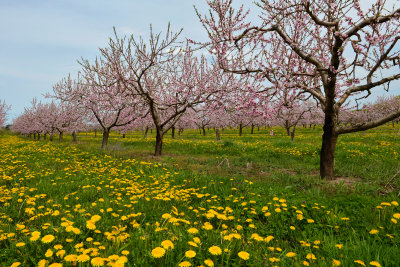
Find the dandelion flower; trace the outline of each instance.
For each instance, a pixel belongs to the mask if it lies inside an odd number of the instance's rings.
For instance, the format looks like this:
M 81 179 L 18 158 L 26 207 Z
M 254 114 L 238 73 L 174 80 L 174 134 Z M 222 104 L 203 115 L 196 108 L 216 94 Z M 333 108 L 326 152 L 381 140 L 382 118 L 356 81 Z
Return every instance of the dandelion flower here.
M 191 263 L 187 261 L 184 261 L 180 263 L 179 266 L 180 267 L 190 267 L 192 264 Z
M 353 262 L 357 263 L 362 266 L 366 266 L 364 262 L 360 260 L 356 260 Z
M 373 229 L 368 233 L 372 234 L 376 234 L 380 232 L 379 231 L 375 229 Z
M 80 254 L 82 255 L 77 256 L 77 261 L 80 262 L 86 262 L 90 260 L 90 256 L 85 254 Z
M 214 267 L 214 262 L 210 259 L 206 259 L 205 261 L 204 259 L 204 264 L 209 267 Z
M 174 249 L 174 243 L 173 245 L 172 241 L 168 240 L 165 240 L 161 242 L 161 246 L 165 249 L 167 250 L 170 249 Z
M 248 260 L 250 258 L 250 254 L 244 251 L 240 251 L 238 254 L 239 257 L 244 260 Z
M 292 257 L 296 256 L 296 253 L 292 252 L 289 252 L 285 255 L 288 257 Z
M 44 243 L 50 243 L 56 238 L 52 235 L 46 235 L 40 240 Z
M 21 265 L 21 263 L 19 262 L 15 262 L 9 267 L 16 267 Z
M 381 267 L 381 264 L 379 262 L 375 261 L 371 261 L 370 264 L 371 265 L 377 267 Z
M 188 233 L 193 234 L 197 234 L 199 232 L 198 229 L 194 228 L 190 228 L 189 230 L 188 228 Z
M 99 257 L 96 257 L 91 260 L 91 265 L 94 266 L 103 266 L 105 264 L 105 260 L 103 258 Z
M 332 266 L 340 266 L 341 262 L 339 260 L 333 259 Z
M 185 257 L 190 258 L 192 258 L 196 256 L 196 252 L 192 250 L 189 250 L 185 252 Z
M 23 242 L 18 242 L 16 245 L 16 247 L 21 247 L 25 246 L 25 243 Z
M 213 246 L 209 248 L 209 252 L 213 255 L 221 255 L 222 253 L 222 251 L 220 247 L 216 246 Z
M 157 247 L 153 249 L 151 253 L 154 258 L 160 258 L 164 256 L 166 251 L 165 250 L 165 249 L 161 247 Z

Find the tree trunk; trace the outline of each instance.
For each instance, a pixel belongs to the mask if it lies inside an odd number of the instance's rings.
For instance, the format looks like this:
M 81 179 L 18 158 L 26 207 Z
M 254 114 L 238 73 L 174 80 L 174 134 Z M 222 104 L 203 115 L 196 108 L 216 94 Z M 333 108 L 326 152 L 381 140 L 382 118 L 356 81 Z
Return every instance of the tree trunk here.
M 172 139 L 175 139 L 175 126 L 172 126 L 171 129 L 171 135 Z
M 37 138 L 39 141 L 40 139 L 40 133 L 38 133 Z
M 222 127 L 222 134 L 224 134 L 224 127 Z
M 34 140 L 36 140 L 36 134 L 35 132 L 33 136 Z
M 243 128 L 242 124 L 239 124 L 239 136 L 242 136 Z
M 126 133 L 123 133 L 122 138 L 125 138 L 126 137 Z
M 163 135 L 162 129 L 157 129 L 156 127 L 156 140 L 155 151 L 154 155 L 157 156 L 161 156 L 162 154 Z
M 254 125 L 252 123 L 251 128 L 251 134 L 254 134 Z
M 257 130 L 258 131 L 260 131 L 260 127 L 258 125 Z
M 206 132 L 205 127 L 202 127 L 202 130 L 203 136 L 206 136 Z
M 149 128 L 147 127 L 146 127 L 144 135 L 144 138 L 147 138 L 147 136 Z
M 220 132 L 218 127 L 215 132 L 216 132 L 216 139 L 219 140 L 220 140 Z
M 333 118 L 326 115 L 325 118 L 325 122 L 323 127 L 322 146 L 320 154 L 320 174 L 321 178 L 330 180 L 334 179 L 334 157 L 337 140 L 338 136 L 334 133 L 334 125 Z
M 295 127 L 296 129 L 295 125 L 292 129 L 291 134 L 290 132 L 291 141 L 294 141 L 295 135 Z
M 73 131 L 72 135 L 73 139 L 73 142 L 76 143 L 77 142 L 77 138 L 76 131 Z
M 60 132 L 59 135 L 59 141 L 62 141 L 63 139 L 63 132 Z
M 106 145 L 107 147 L 109 135 L 109 130 L 107 129 L 103 131 L 102 147 L 103 149 Z
M 50 141 L 53 141 L 53 134 L 49 134 L 49 137 Z
M 44 136 L 44 140 L 48 139 L 47 138 L 47 133 L 45 133 Z
M 95 137 L 97 137 L 97 130 L 95 128 Z

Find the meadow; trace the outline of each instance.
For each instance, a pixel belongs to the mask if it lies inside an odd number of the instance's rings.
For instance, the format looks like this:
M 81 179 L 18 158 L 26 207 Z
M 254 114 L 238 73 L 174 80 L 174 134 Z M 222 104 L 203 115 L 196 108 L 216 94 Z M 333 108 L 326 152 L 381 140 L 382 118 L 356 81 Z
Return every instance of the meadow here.
M 101 150 L 101 134 L 80 133 L 76 144 L 67 136 L 61 141 L 35 140 L 2 132 L 0 136 L 0 266 L 330 266 L 399 266 L 400 258 L 399 156 L 400 150 L 400 125 L 387 125 L 369 131 L 341 136 L 338 142 L 336 157 L 336 174 L 339 178 L 334 181 L 323 181 L 318 178 L 319 151 L 322 131 L 319 127 L 315 129 L 299 127 L 293 143 L 281 128 L 274 128 L 275 136 L 269 136 L 270 129 L 261 128 L 252 135 L 247 128 L 241 138 L 235 129 L 225 129 L 218 142 L 211 128 L 204 137 L 198 130 L 186 130 L 175 139 L 165 136 L 163 157 L 152 157 L 154 137 L 150 132 L 146 139 L 140 131 L 127 134 L 124 139 L 118 132 L 112 132 L 108 148 Z

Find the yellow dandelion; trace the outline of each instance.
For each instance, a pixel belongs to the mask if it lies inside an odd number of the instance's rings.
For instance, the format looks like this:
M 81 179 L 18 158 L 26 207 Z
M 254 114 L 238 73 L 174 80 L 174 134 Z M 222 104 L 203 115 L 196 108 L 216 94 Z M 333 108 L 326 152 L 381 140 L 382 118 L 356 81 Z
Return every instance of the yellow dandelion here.
M 174 245 L 171 240 L 165 240 L 161 242 L 161 246 L 165 249 L 167 250 L 170 249 L 174 249 Z
M 73 254 L 69 254 L 71 255 L 68 255 L 64 257 L 64 261 L 69 262 L 76 262 L 77 260 L 77 255 Z
M 17 244 L 16 242 L 16 247 L 21 247 L 25 246 L 25 243 L 23 242 L 18 242 Z
M 364 262 L 360 260 L 354 260 L 354 262 L 362 266 L 366 266 Z
M 368 233 L 372 234 L 376 234 L 380 232 L 379 231 L 375 229 L 373 229 Z
M 275 238 L 272 236 L 268 236 L 265 238 L 265 242 L 268 243 Z
M 12 263 L 10 267 L 16 267 L 21 265 L 21 263 L 19 262 L 14 262 L 13 265 Z
M 90 256 L 85 254 L 82 254 L 77 256 L 77 261 L 80 262 L 86 262 L 90 260 Z
M 332 266 L 340 266 L 341 264 L 341 262 L 339 260 L 333 259 Z
M 244 251 L 240 251 L 238 254 L 239 257 L 244 260 L 248 260 L 250 258 L 250 254 Z
M 179 266 L 180 267 L 190 267 L 192 264 L 191 263 L 187 261 L 184 261 L 180 263 Z
M 206 259 L 205 261 L 204 259 L 204 264 L 209 267 L 214 267 L 214 262 L 210 259 Z
M 151 253 L 154 258 L 160 258 L 164 256 L 166 251 L 165 250 L 165 249 L 161 247 L 157 247 L 153 249 Z
M 196 256 L 196 252 L 192 250 L 189 250 L 185 252 L 185 257 L 190 258 L 192 258 Z
M 189 230 L 188 228 L 188 233 L 193 234 L 197 234 L 199 232 L 198 229 L 194 228 L 190 228 Z
M 104 266 L 105 262 L 106 261 L 102 258 L 100 257 L 96 257 L 91 260 L 91 265 L 94 266 Z
M 296 256 L 296 253 L 292 252 L 289 252 L 285 255 L 288 257 L 292 257 Z
M 213 255 L 221 255 L 222 253 L 222 251 L 220 247 L 216 246 L 213 246 L 209 248 L 209 252 Z
M 53 251 L 51 249 L 47 249 L 46 254 L 45 252 L 45 257 L 47 257 L 48 258 L 53 256 Z
M 371 265 L 377 267 L 381 267 L 381 264 L 379 262 L 375 261 L 371 261 L 370 264 Z
M 44 243 L 50 243 L 56 238 L 52 235 L 46 235 L 40 240 Z

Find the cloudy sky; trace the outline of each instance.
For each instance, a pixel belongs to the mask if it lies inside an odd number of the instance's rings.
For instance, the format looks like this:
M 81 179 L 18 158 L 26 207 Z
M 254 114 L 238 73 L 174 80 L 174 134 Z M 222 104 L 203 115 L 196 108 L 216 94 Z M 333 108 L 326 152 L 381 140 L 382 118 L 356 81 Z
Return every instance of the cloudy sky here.
M 199 40 L 206 40 L 206 34 L 196 16 L 193 5 L 197 6 L 201 10 L 206 10 L 206 3 L 202 0 L 153 0 L 149 1 L 131 0 L 34 0 L 0 0 L 0 100 L 5 100 L 7 104 L 11 104 L 10 120 L 23 112 L 24 107 L 29 105 L 33 97 L 42 98 L 42 94 L 52 90 L 52 85 L 69 73 L 74 74 L 80 69 L 76 59 L 84 58 L 91 59 L 98 55 L 98 48 L 106 45 L 108 39 L 113 33 L 113 25 L 117 28 L 119 32 L 124 34 L 147 35 L 149 31 L 149 25 L 152 24 L 154 31 L 165 31 L 169 21 L 173 30 L 184 28 L 183 36 Z
M 102 0 L 0 0 L 0 100 L 4 100 L 13 107 L 9 117 L 9 122 L 23 112 L 24 107 L 29 106 L 30 102 L 34 97 L 43 98 L 42 94 L 51 91 L 54 84 L 69 73 L 74 74 L 78 71 L 80 67 L 76 60 L 81 58 L 92 59 L 98 54 L 98 48 L 106 45 L 108 37 L 112 36 L 114 25 L 121 34 L 148 35 L 150 23 L 156 32 L 165 30 L 169 21 L 173 29 L 178 30 L 183 27 L 184 31 L 182 36 L 201 41 L 207 40 L 206 34 L 195 14 L 193 4 L 203 13 L 208 9 L 204 0 Z M 247 2 L 246 6 L 250 7 L 252 1 L 237 0 L 236 2 Z M 387 0 L 399 6 L 399 0 Z M 369 1 L 360 0 L 362 4 Z

